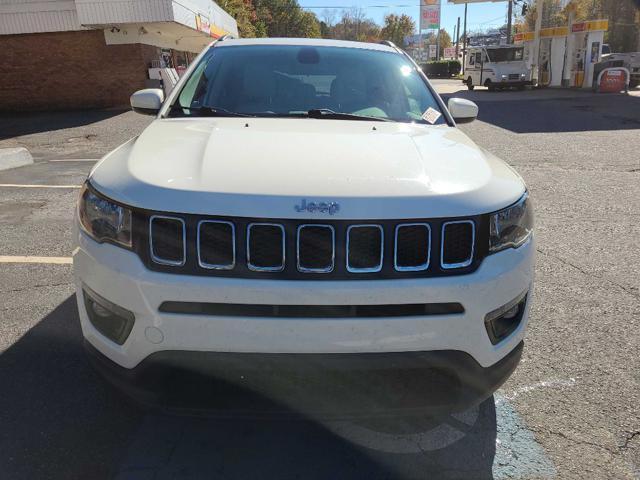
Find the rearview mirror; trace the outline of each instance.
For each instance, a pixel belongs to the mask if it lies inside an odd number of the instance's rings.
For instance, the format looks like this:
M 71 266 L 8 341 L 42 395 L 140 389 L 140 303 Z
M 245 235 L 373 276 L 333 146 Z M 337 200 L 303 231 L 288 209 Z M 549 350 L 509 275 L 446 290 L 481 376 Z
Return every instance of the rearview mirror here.
M 478 106 L 472 101 L 460 98 L 450 98 L 448 102 L 448 109 L 451 115 L 457 123 L 467 123 L 475 120 L 478 114 Z
M 164 100 L 164 94 L 163 90 L 150 88 L 137 91 L 130 98 L 131 108 L 137 113 L 149 115 L 156 115 L 160 109 Z

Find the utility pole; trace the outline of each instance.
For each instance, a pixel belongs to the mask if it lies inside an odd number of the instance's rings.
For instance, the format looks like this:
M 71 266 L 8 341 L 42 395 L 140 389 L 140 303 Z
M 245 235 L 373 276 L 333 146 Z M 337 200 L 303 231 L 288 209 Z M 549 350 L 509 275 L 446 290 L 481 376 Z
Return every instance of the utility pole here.
M 456 48 L 456 60 L 458 60 L 459 49 L 460 31 L 460 17 L 458 17 L 457 20 L 457 33 L 455 42 Z
M 441 13 L 442 8 L 441 4 L 441 0 L 439 0 L 438 5 L 439 5 L 438 16 L 438 27 L 436 39 L 436 61 L 440 61 L 440 56 L 442 52 L 440 52 L 440 33 L 442 28 L 441 23 Z
M 507 38 L 506 42 L 507 44 L 511 44 L 512 31 L 512 27 L 513 5 L 513 0 L 509 0 L 508 3 L 508 9 L 507 30 Z
M 463 74 L 465 73 L 466 55 L 467 33 L 467 9 L 468 5 L 469 4 L 465 3 L 464 18 L 463 42 L 463 55 L 462 68 Z

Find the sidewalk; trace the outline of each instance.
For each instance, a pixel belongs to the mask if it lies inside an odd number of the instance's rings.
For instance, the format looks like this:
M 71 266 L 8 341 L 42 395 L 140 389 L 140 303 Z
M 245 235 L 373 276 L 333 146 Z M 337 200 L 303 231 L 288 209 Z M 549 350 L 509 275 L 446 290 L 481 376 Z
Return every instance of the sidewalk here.
M 537 100 L 547 100 L 573 98 L 604 97 L 616 94 L 598 94 L 589 89 L 553 88 L 529 89 L 523 91 L 513 90 L 508 90 L 493 92 L 489 92 L 487 88 L 483 87 L 476 87 L 473 91 L 469 91 L 461 80 L 447 79 L 431 79 L 432 84 L 440 95 L 448 96 L 454 96 L 475 101 L 490 101 Z M 629 92 L 629 96 L 640 97 L 640 89 L 636 88 Z

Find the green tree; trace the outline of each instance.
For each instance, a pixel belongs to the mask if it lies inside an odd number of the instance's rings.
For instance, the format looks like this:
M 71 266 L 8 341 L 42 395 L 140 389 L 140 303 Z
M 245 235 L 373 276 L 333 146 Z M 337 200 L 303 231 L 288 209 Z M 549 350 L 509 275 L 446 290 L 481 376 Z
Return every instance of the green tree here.
M 389 14 L 384 17 L 384 25 L 380 33 L 382 39 L 391 41 L 398 46 L 402 47 L 405 43 L 404 38 L 411 35 L 415 32 L 415 24 L 412 18 L 405 14 L 399 15 L 393 14 Z
M 575 20 L 580 21 L 604 18 L 609 19 L 609 30 L 605 35 L 605 42 L 609 43 L 613 51 L 622 52 L 640 50 L 640 20 L 637 3 L 632 0 L 574 0 L 570 3 L 575 9 Z M 558 0 L 543 0 L 542 28 L 567 25 L 569 14 L 565 3 Z M 535 0 L 528 0 L 525 16 L 520 15 L 517 20 L 517 31 L 534 31 L 537 13 Z
M 562 0 L 544 0 L 542 12 L 542 28 L 552 27 L 566 25 L 567 21 L 566 13 L 564 9 Z M 516 31 L 534 31 L 537 15 L 537 4 L 536 0 L 529 0 L 527 4 L 527 10 L 525 16 L 519 15 L 516 21 Z
M 640 51 L 640 9 L 633 0 L 601 0 L 602 4 L 602 17 L 609 19 L 609 30 L 605 35 L 605 42 L 609 43 L 613 52 L 625 52 Z
M 331 28 L 326 22 L 322 21 L 321 20 L 319 24 L 320 28 L 320 33 L 322 38 L 332 38 L 331 29 Z
M 315 15 L 302 9 L 296 0 L 253 0 L 257 18 L 256 25 L 256 29 L 265 32 L 266 36 L 271 37 L 320 37 L 321 34 L 319 21 Z
M 445 29 L 440 29 L 439 48 L 439 54 L 441 58 L 444 53 L 444 49 L 453 46 L 451 38 L 449 34 Z M 425 46 L 438 44 L 438 39 L 436 33 L 431 32 L 424 37 L 424 44 Z
M 357 8 L 353 8 L 348 10 L 343 11 L 341 19 L 335 24 L 331 30 L 331 38 L 346 40 L 359 41 L 376 42 L 380 40 L 380 27 L 372 20 L 366 17 L 363 9 Z
M 265 35 L 266 31 L 257 28 L 257 17 L 255 9 L 251 0 L 219 0 L 218 4 L 237 21 L 239 36 L 246 38 L 249 37 L 260 37 Z
M 440 31 L 439 44 L 440 54 L 443 55 L 444 49 L 448 48 L 453 46 L 452 40 L 450 35 L 445 29 L 441 29 Z

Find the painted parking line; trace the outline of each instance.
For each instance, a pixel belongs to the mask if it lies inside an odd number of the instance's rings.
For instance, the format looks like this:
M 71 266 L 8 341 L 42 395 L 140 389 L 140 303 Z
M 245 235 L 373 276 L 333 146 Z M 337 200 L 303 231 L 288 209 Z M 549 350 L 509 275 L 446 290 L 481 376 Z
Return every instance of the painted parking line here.
M 72 264 L 72 257 L 53 257 L 31 256 L 0 256 L 0 264 L 13 263 L 43 264 Z
M 550 479 L 556 477 L 557 473 L 555 466 L 515 408 L 511 403 L 499 394 L 495 394 L 494 403 L 489 409 L 476 406 L 464 412 L 455 413 L 446 418 L 438 425 L 426 431 L 406 434 L 381 432 L 347 421 L 331 422 L 326 425 L 333 433 L 350 442 L 384 454 L 429 455 L 437 451 L 445 451 L 458 452 L 457 443 L 467 439 L 467 448 L 486 448 L 486 441 L 495 441 L 495 451 L 492 463 L 492 478 L 497 480 L 508 479 L 525 479 L 529 478 Z M 494 419 L 488 423 L 482 416 Z M 493 410 L 492 415 L 486 410 Z
M 0 188 L 42 188 L 65 189 L 77 189 L 81 188 L 81 185 L 54 185 L 32 184 L 0 184 Z

